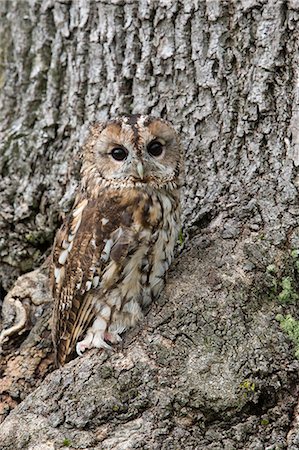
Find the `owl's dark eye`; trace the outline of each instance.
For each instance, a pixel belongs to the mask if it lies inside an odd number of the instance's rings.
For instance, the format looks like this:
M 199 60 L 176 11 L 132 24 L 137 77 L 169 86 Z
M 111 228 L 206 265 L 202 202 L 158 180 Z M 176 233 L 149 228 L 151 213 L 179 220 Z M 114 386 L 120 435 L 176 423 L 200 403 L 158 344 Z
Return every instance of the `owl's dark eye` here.
M 122 147 L 116 147 L 112 149 L 111 154 L 111 155 L 115 160 L 120 161 L 125 160 L 128 154 L 128 153 L 126 149 Z
M 147 147 L 147 150 L 150 155 L 156 157 L 160 156 L 163 152 L 163 147 L 162 143 L 156 140 L 151 142 L 150 142 Z

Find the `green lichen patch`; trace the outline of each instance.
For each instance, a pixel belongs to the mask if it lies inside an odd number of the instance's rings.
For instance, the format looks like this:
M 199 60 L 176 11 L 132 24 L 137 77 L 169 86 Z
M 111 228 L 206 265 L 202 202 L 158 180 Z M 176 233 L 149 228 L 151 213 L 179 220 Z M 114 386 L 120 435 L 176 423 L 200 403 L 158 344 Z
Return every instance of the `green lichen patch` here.
M 240 402 L 240 407 L 243 407 L 245 400 L 245 403 L 253 399 L 256 393 L 256 386 L 255 382 L 250 379 L 244 379 L 239 385 L 241 393 Z
M 294 282 L 294 280 L 289 276 L 287 277 L 283 277 L 281 281 L 280 285 L 282 289 L 278 296 L 278 300 L 283 303 L 288 303 L 295 302 L 298 300 L 299 296 L 295 289 Z
M 255 392 L 255 390 L 256 386 L 254 382 L 249 379 L 245 379 L 240 384 L 241 389 L 247 392 Z
M 280 325 L 283 331 L 285 331 L 294 344 L 295 346 L 295 354 L 296 358 L 299 358 L 299 321 L 295 319 L 289 314 L 285 316 L 279 314 L 275 317 L 280 323 Z
M 271 264 L 267 266 L 266 271 L 271 274 L 275 274 L 277 271 L 277 266 L 276 268 L 275 264 Z
M 282 304 L 296 304 L 299 299 L 299 250 L 293 249 L 286 256 L 282 262 L 278 266 L 273 263 L 269 264 L 266 268 L 266 275 L 268 282 L 270 298 L 277 301 Z

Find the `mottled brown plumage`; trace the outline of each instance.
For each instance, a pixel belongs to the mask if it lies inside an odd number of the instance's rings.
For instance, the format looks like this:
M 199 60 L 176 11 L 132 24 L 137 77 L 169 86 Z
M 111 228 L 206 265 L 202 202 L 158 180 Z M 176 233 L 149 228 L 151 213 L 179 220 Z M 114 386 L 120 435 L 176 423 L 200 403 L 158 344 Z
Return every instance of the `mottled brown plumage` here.
M 171 126 L 165 121 L 148 116 L 126 116 L 93 126 L 83 151 L 83 159 L 81 184 L 72 211 L 57 234 L 53 249 L 50 275 L 52 290 L 55 302 L 53 316 L 53 338 L 57 362 L 62 365 L 70 358 L 75 346 L 78 354 L 91 347 L 110 348 L 109 343 L 119 342 L 122 332 L 142 318 L 142 307 L 158 296 L 163 287 L 165 274 L 171 262 L 179 228 L 179 193 L 182 158 L 178 138 Z

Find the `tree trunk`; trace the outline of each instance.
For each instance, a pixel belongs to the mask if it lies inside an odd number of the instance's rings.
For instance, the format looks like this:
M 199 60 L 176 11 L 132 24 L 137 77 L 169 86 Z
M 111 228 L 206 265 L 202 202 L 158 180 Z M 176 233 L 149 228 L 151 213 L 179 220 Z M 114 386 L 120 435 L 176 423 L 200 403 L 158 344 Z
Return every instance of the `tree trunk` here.
M 246 449 L 297 449 L 299 445 L 299 409 L 297 405 L 299 338 L 298 290 L 299 272 L 299 217 L 298 194 L 299 139 L 299 4 L 298 0 L 186 1 L 60 0 L 0 1 L 1 20 L 0 107 L 1 130 L 0 179 L 0 282 L 3 294 L 10 289 L 18 276 L 43 264 L 41 268 L 20 278 L 3 302 L 0 411 L 5 419 L 0 428 L 1 448 L 42 450 L 66 447 L 84 449 Z M 121 113 L 150 113 L 170 120 L 181 135 L 186 154 L 186 182 L 183 201 L 184 249 L 180 247 L 163 296 L 151 307 L 141 326 L 126 334 L 123 346 L 111 355 L 94 350 L 66 365 L 63 369 L 53 371 L 49 323 L 52 304 L 47 290 L 46 259 L 56 230 L 73 200 L 79 174 L 78 152 L 90 123 Z

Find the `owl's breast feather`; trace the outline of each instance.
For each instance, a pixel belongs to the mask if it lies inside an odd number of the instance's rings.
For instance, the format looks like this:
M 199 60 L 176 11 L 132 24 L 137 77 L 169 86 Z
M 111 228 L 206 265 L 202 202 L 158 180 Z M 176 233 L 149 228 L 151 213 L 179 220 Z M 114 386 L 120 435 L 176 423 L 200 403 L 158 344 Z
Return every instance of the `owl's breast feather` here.
M 113 245 L 109 241 L 110 256 L 109 263 L 103 275 L 102 286 L 106 291 L 114 286 L 125 303 L 134 299 L 146 304 L 159 295 L 164 285 L 165 275 L 172 261 L 173 253 L 179 230 L 179 213 L 177 204 L 174 200 L 155 193 L 151 198 L 139 197 L 139 203 L 134 210 L 130 210 L 131 218 L 131 227 L 121 227 L 118 232 L 118 238 Z

